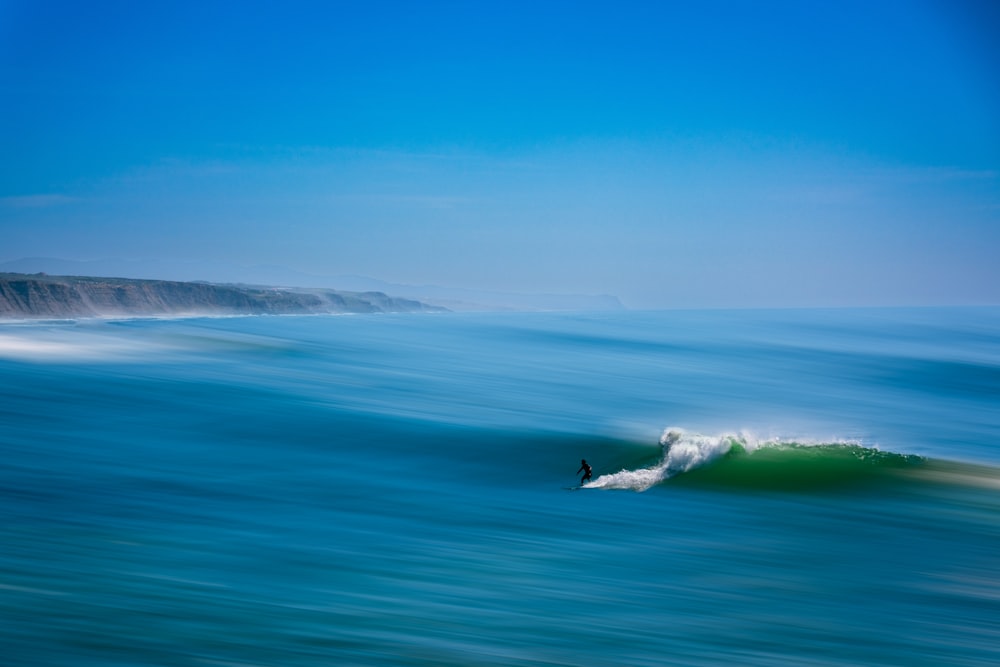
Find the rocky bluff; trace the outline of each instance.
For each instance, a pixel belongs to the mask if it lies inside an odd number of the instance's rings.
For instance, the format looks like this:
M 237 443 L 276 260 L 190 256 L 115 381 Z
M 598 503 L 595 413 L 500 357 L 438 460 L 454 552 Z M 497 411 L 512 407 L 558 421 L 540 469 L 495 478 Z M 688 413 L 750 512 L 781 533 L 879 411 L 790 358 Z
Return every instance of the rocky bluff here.
M 135 279 L 0 273 L 0 318 L 36 319 L 57 318 L 190 316 L 209 315 L 269 315 L 441 311 L 445 309 L 412 300 L 392 297 L 380 292 L 346 292 L 328 289 L 284 288 Z

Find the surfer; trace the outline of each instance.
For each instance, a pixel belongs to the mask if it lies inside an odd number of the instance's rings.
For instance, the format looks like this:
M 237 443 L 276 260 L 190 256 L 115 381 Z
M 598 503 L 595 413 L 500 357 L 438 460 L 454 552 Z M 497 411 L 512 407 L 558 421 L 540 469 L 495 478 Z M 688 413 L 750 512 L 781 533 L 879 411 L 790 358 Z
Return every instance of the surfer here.
M 584 473 L 580 483 L 582 485 L 587 481 L 591 479 L 592 473 L 592 469 L 585 459 L 581 459 L 581 466 L 577 473 L 578 475 L 582 470 Z

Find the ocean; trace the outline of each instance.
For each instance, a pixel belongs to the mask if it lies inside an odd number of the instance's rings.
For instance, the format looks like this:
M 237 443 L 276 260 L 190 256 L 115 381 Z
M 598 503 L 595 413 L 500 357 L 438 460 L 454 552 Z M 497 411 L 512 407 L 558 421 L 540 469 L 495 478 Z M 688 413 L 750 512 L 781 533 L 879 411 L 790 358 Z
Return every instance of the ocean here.
M 0 327 L 0 663 L 21 666 L 209 665 L 224 666 L 900 666 L 1000 665 L 1000 308 L 884 309 L 574 313 L 463 313 L 97 321 L 8 322 Z M 593 478 L 580 486 L 581 458 L 593 467 Z

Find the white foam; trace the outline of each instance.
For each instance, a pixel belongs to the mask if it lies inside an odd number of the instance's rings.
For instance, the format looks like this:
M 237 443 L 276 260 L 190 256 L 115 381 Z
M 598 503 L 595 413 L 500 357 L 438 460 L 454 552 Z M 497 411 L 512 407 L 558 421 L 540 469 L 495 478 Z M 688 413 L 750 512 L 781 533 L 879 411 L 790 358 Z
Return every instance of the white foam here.
M 745 436 L 726 435 L 718 436 L 708 436 L 697 434 L 689 434 L 677 427 L 667 427 L 660 438 L 662 453 L 661 460 L 655 465 L 645 468 L 633 470 L 622 470 L 616 473 L 603 475 L 584 485 L 587 488 L 626 489 L 638 491 L 644 491 L 678 474 L 686 472 L 727 455 L 735 442 L 747 449 L 753 448 Z
M 19 336 L 7 335 L 0 335 L 0 357 L 12 358 L 61 357 L 71 357 L 79 352 L 79 346 L 66 343 L 34 339 Z
M 0 333 L 0 357 L 17 361 L 46 362 L 87 361 L 134 358 L 142 359 L 164 347 L 155 343 L 128 341 L 119 336 L 97 335 L 75 331 L 55 331 L 37 330 L 27 334 Z

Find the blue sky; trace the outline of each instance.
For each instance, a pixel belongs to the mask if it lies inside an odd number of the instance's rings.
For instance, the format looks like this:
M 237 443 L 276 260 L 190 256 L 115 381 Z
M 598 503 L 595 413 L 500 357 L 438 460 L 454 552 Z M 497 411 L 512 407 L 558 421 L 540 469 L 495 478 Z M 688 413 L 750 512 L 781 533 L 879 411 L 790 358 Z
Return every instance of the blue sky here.
M 161 272 L 172 263 L 212 263 L 233 267 L 280 266 L 315 275 L 361 274 L 393 282 L 526 292 L 611 293 L 631 307 L 806 306 L 1000 303 L 1000 9 L 992 2 L 501 2 L 173 2 L 169 3 L 0 1 L 0 262 L 26 257 L 139 260 Z

